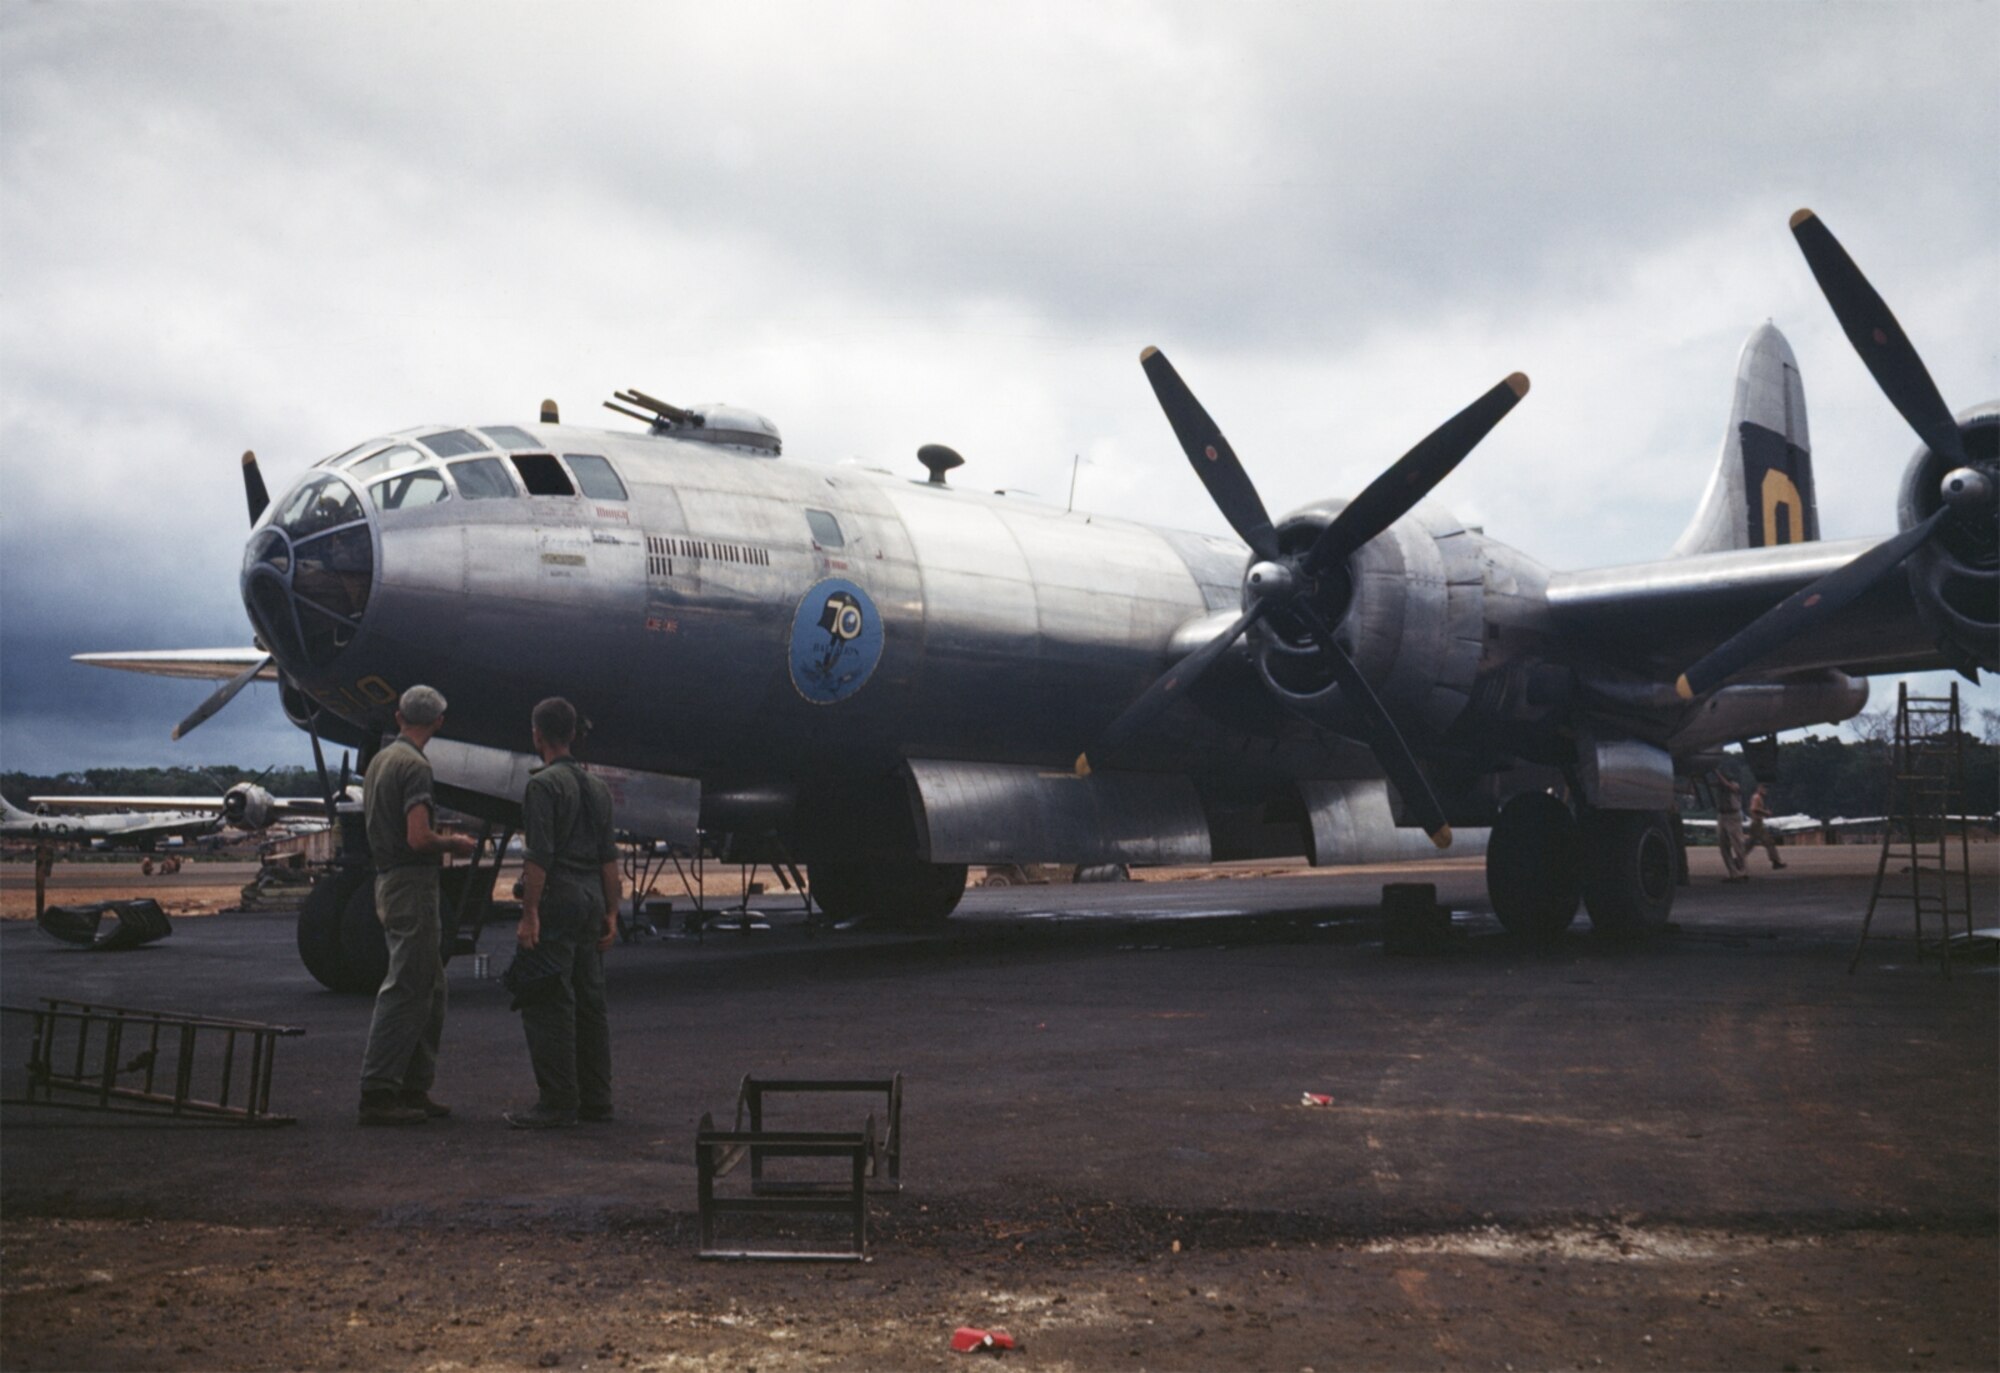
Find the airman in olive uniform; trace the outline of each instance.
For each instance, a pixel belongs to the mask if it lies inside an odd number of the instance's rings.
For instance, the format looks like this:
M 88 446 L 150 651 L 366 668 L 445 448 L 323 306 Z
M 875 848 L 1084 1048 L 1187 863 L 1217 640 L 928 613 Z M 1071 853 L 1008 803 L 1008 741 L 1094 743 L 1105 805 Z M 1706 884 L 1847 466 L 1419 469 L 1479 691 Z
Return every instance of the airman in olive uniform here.
M 375 871 L 375 911 L 384 928 L 389 952 L 388 970 L 376 998 L 362 1070 L 361 1125 L 414 1125 L 450 1112 L 430 1098 L 447 1002 L 440 925 L 440 870 L 443 853 L 472 854 L 472 838 L 435 831 L 431 767 L 423 748 L 442 725 L 446 701 L 434 688 L 418 685 L 403 692 L 396 714 L 399 736 L 372 758 L 364 778 L 364 805 L 368 843 Z
M 544 1128 L 611 1119 L 610 1045 L 602 956 L 616 938 L 616 915 L 623 887 L 614 833 L 611 796 L 603 781 L 585 771 L 570 754 L 577 732 L 577 712 L 560 697 L 541 701 L 532 715 L 533 742 L 545 765 L 530 778 L 522 804 L 526 857 L 518 945 L 551 955 L 556 972 L 535 996 L 523 1000 L 523 1022 L 539 1096 L 534 1108 L 506 1114 L 516 1128 Z

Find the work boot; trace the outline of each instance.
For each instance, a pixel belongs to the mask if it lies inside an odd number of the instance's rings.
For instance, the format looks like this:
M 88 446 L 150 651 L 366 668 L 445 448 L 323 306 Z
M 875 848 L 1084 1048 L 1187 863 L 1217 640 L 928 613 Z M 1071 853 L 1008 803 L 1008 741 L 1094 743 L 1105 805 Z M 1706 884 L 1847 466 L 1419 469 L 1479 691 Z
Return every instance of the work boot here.
M 427 1118 L 435 1119 L 445 1118 L 451 1116 L 451 1107 L 432 1100 L 425 1091 L 403 1091 L 397 1100 L 400 1105 L 422 1110 Z
M 614 1107 L 609 1103 L 601 1105 L 584 1105 L 579 1107 L 577 1117 L 579 1121 L 590 1123 L 598 1123 L 610 1121 L 614 1116 Z
M 576 1112 L 562 1112 L 546 1108 L 538 1104 L 534 1108 L 505 1112 L 504 1117 L 513 1128 L 531 1130 L 570 1127 L 577 1123 Z
M 363 1093 L 359 1113 L 359 1125 L 364 1126 L 399 1126 L 425 1123 L 430 1116 L 423 1107 L 403 1104 L 397 1093 L 376 1091 Z

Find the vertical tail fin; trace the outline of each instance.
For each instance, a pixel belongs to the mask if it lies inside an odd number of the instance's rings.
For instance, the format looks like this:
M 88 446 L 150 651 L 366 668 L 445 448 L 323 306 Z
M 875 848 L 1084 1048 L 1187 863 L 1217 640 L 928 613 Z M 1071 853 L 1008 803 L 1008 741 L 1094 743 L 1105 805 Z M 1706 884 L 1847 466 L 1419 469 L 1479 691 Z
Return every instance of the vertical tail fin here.
M 1819 530 L 1803 389 L 1796 361 L 1783 335 L 1769 322 L 1751 334 L 1741 353 L 1735 383 L 1735 400 L 1717 464 L 1697 514 L 1671 551 L 1677 556 L 1818 540 Z

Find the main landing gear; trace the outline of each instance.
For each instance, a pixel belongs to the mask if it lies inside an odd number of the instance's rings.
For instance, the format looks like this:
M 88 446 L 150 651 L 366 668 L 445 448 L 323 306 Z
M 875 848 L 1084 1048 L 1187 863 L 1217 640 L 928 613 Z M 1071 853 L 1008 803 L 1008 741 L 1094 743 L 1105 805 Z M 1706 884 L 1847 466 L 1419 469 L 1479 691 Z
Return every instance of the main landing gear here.
M 1637 937 L 1654 933 L 1666 926 L 1675 892 L 1674 848 L 1666 812 L 1585 810 L 1579 818 L 1566 804 L 1548 793 L 1521 793 L 1503 806 L 1489 837 L 1486 864 L 1489 895 L 1503 927 L 1526 943 L 1547 943 L 1569 929 L 1580 903 L 1588 909 L 1594 931 L 1610 936 Z
M 386 977 L 388 963 L 387 940 L 375 910 L 373 873 L 366 865 L 340 865 L 317 880 L 300 908 L 296 926 L 298 951 L 309 973 L 331 991 L 373 995 Z M 440 880 L 440 954 L 446 963 L 461 946 L 461 928 L 476 933 L 490 912 L 493 866 L 476 865 L 443 869 Z
M 913 859 L 842 862 L 813 862 L 807 865 L 811 898 L 836 922 L 875 916 L 905 927 L 933 927 L 942 924 L 959 902 L 966 886 L 968 869 L 965 864 L 930 864 Z

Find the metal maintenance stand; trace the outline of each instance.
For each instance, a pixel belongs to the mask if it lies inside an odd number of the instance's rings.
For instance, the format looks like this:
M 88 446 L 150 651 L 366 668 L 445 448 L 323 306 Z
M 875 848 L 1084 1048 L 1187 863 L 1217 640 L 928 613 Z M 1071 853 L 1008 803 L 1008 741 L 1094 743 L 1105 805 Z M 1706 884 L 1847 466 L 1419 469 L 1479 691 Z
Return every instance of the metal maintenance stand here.
M 1965 814 L 1965 755 L 1958 687 L 1953 681 L 1948 697 L 1911 696 L 1907 682 L 1900 683 L 1889 802 L 1877 871 L 1861 934 L 1848 969 L 1854 973 L 1870 934 L 1873 917 L 1882 898 L 1909 899 L 1913 917 L 1913 934 L 1920 960 L 1926 953 L 1924 930 L 1926 912 L 1937 917 L 1941 931 L 1937 946 L 1943 975 L 1951 976 L 1952 916 L 1962 915 L 1967 937 L 1972 929 L 1969 841 Z M 1908 889 L 1885 890 L 1892 848 L 1907 856 Z

